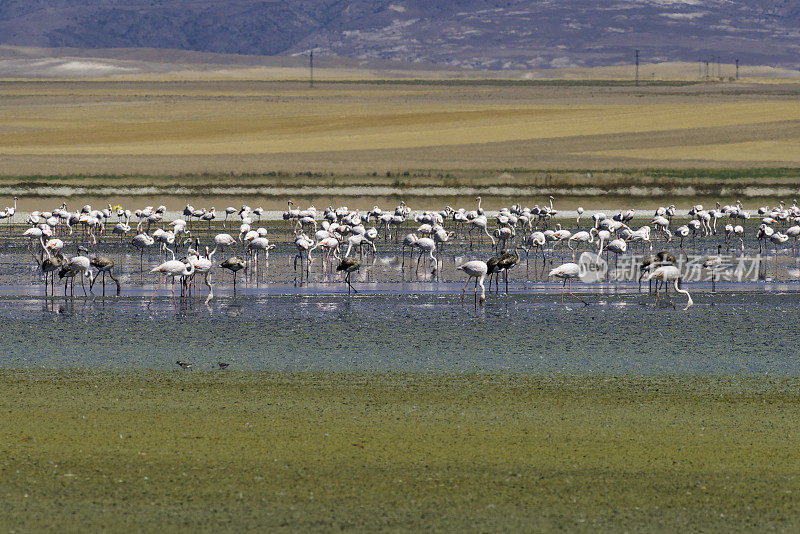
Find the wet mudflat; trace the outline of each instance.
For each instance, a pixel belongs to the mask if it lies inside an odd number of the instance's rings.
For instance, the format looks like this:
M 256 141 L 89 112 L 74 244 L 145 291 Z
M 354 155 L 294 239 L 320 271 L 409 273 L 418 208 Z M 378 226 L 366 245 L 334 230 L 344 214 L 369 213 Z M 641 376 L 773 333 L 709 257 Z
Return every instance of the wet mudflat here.
M 4 498 L 3 530 L 183 530 L 443 530 L 634 530 L 638 531 L 713 530 L 795 530 L 798 526 L 796 493 L 800 490 L 796 437 L 800 432 L 797 404 L 798 379 L 711 377 L 601 377 L 586 375 L 279 373 L 160 371 L 53 371 L 39 369 L 2 371 L 0 489 Z

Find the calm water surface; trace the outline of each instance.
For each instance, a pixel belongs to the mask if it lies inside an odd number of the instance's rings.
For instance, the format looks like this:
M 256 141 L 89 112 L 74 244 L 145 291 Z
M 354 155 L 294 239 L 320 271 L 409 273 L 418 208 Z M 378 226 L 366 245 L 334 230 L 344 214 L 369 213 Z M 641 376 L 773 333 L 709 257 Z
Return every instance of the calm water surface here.
M 0 297 L 0 349 L 3 367 L 176 368 L 175 359 L 191 361 L 196 369 L 213 369 L 221 359 L 238 370 L 289 370 L 435 372 L 587 373 L 612 375 L 707 374 L 800 376 L 796 313 L 799 293 L 792 291 L 737 291 L 695 294 L 696 305 L 687 313 L 670 307 L 654 307 L 648 292 L 582 293 L 592 304 L 588 308 L 578 303 L 561 306 L 557 291 L 491 296 L 485 308 L 475 308 L 469 299 L 463 308 L 456 292 L 413 294 L 369 293 L 349 296 L 340 293 L 312 294 L 277 292 L 218 297 L 207 307 L 195 301 L 174 303 L 170 296 L 158 297 L 148 310 L 146 297 L 45 298 L 18 296 Z

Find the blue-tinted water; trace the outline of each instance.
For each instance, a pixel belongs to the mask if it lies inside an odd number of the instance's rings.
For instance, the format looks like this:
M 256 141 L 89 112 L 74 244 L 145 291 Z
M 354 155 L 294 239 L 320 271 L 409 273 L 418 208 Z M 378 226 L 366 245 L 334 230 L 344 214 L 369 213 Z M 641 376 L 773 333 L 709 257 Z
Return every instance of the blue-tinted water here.
M 462 308 L 458 293 L 404 294 L 326 294 L 278 293 L 218 297 L 207 307 L 195 301 L 174 303 L 170 297 L 158 297 L 149 309 L 145 297 L 76 298 L 0 297 L 0 348 L 3 367 L 38 367 L 174 368 L 176 359 L 191 361 L 196 369 L 214 369 L 221 360 L 240 370 L 315 370 L 338 371 L 569 373 L 623 375 L 686 374 L 800 375 L 796 313 L 799 294 L 792 292 L 746 292 L 695 293 L 695 305 L 688 313 L 680 310 L 684 297 L 677 298 L 678 311 L 668 306 L 653 307 L 653 295 L 644 293 L 581 294 L 592 303 L 587 308 L 575 300 L 562 307 L 558 292 L 491 295 L 485 307 L 477 309 L 469 298 Z

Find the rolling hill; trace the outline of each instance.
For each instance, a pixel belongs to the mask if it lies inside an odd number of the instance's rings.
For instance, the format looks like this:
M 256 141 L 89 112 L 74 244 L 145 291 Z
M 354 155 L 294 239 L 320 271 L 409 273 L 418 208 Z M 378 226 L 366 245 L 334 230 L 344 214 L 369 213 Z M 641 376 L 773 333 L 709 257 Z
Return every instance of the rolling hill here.
M 470 69 L 512 70 L 585 67 L 631 64 L 634 48 L 641 49 L 642 59 L 647 62 L 717 60 L 730 64 L 737 58 L 744 64 L 791 68 L 800 68 L 800 4 L 786 0 L 731 2 L 727 0 L 620 0 L 612 4 L 581 0 L 475 0 L 430 2 L 419 0 L 234 0 L 223 2 L 200 0 L 153 0 L 145 1 L 97 0 L 10 0 L 0 3 L 0 44 L 41 47 L 178 49 L 229 54 L 272 55 L 302 54 L 313 48 L 320 55 L 441 64 Z

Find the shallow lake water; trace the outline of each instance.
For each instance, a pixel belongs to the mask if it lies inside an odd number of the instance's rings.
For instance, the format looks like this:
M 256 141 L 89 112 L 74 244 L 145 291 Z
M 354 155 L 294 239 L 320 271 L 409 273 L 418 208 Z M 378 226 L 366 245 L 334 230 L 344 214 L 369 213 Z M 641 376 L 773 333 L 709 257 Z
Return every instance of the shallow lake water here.
M 269 223 L 270 240 L 277 245 L 268 258 L 238 274 L 235 294 L 230 273 L 218 267 L 222 259 L 243 248 L 216 253 L 213 272 L 214 299 L 204 305 L 208 288 L 181 299 L 179 283 L 173 300 L 168 280 L 148 305 L 160 277 L 148 270 L 164 259 L 154 250 L 141 256 L 124 240 L 105 236 L 97 246 L 78 236 L 67 238 L 67 255 L 76 255 L 78 242 L 89 248 L 88 255 L 103 254 L 114 260 L 123 291 L 116 297 L 114 284 L 107 280 L 105 297 L 100 283 L 86 297 L 78 279 L 73 296 L 64 296 L 64 286 L 56 281 L 54 297 L 46 296 L 41 272 L 19 231 L 0 239 L 0 367 L 175 368 L 177 359 L 191 362 L 194 369 L 216 369 L 219 361 L 229 362 L 231 370 L 317 370 L 351 372 L 433 372 L 578 373 L 612 375 L 701 374 L 800 376 L 800 361 L 795 353 L 800 342 L 795 320 L 800 299 L 800 260 L 788 244 L 783 248 L 765 247 L 760 266 L 738 282 L 718 281 L 713 292 L 709 272 L 700 269 L 682 285 L 691 292 L 696 305 L 684 312 L 685 295 L 675 295 L 676 310 L 663 299 L 654 307 L 655 294 L 635 283 L 642 254 L 608 258 L 609 276 L 595 284 L 573 283 L 574 292 L 591 304 L 587 307 L 570 296 L 561 304 L 561 284 L 546 275 L 553 266 L 572 259 L 570 250 L 548 246 L 546 258 L 522 255 L 509 275 L 509 294 L 487 289 L 487 302 L 482 308 L 474 302 L 474 284 L 469 284 L 463 306 L 459 300 L 466 276 L 455 267 L 470 259 L 486 259 L 494 254 L 487 242 L 459 236 L 439 254 L 437 272 L 426 257 L 417 265 L 393 238 L 379 240 L 377 255 L 365 254 L 351 280 L 358 292 L 349 295 L 340 275 L 327 271 L 323 255 L 317 251 L 307 277 L 294 268 L 295 252 L 289 229 L 282 221 Z M 724 242 L 724 235 L 685 240 L 683 253 L 696 259 L 721 251 L 734 266 L 740 257 L 753 258 L 760 251 L 755 235 L 756 221 L 750 221 L 743 242 Z M 222 228 L 215 222 L 216 228 L 194 227 L 202 250 Z M 679 244 L 654 243 L 654 250 L 680 251 Z
M 581 292 L 589 307 L 575 301 L 561 306 L 558 291 L 492 296 L 485 306 L 476 308 L 469 298 L 463 307 L 457 294 L 363 293 L 356 295 L 273 291 L 268 293 L 218 297 L 206 307 L 199 302 L 158 297 L 148 309 L 146 297 L 53 298 L 12 296 L 0 297 L 0 347 L 4 367 L 176 368 L 176 359 L 192 362 L 194 369 L 215 369 L 220 360 L 239 370 L 306 370 L 384 372 L 441 372 L 582 373 L 617 375 L 677 374 L 681 375 L 726 374 L 800 376 L 799 339 L 795 318 L 799 293 L 792 291 L 728 291 L 694 296 L 697 303 L 688 313 L 663 305 L 654 308 L 652 295 L 630 291 L 602 294 Z

